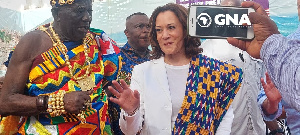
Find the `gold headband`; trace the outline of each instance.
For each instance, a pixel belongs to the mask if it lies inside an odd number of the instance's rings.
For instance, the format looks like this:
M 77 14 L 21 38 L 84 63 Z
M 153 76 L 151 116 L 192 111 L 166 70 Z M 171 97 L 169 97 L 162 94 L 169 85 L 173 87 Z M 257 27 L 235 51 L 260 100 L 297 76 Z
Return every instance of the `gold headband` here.
M 51 0 L 51 5 L 54 6 L 62 6 L 66 4 L 71 4 L 69 5 L 73 4 L 74 0 Z

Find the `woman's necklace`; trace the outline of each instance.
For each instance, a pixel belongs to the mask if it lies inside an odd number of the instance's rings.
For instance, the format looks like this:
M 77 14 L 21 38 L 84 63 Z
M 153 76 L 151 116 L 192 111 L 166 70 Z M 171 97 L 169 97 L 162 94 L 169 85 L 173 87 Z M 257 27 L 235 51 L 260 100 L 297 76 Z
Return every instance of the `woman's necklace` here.
M 94 87 L 96 87 L 96 86 L 91 76 L 89 76 L 90 72 L 90 62 L 88 59 L 88 55 L 87 51 L 88 47 L 87 43 L 91 40 L 88 40 L 90 35 L 87 33 L 85 38 L 83 40 L 84 47 L 85 61 L 86 62 L 88 66 L 84 75 L 80 77 L 75 77 L 74 73 L 73 75 L 72 67 L 70 62 L 69 57 L 67 54 L 67 48 L 61 41 L 57 33 L 56 34 L 53 28 L 52 24 L 51 22 L 49 28 L 53 36 L 54 41 L 53 46 L 54 46 L 58 45 L 61 49 L 63 54 L 65 58 L 65 62 L 69 69 L 69 72 L 72 78 L 77 82 L 83 92 L 84 91 L 90 90 Z

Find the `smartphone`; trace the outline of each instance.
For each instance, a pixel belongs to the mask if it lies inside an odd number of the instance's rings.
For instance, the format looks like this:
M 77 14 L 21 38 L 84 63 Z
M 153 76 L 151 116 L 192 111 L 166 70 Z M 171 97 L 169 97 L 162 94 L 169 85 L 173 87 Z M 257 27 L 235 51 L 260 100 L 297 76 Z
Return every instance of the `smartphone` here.
M 253 39 L 254 35 L 253 28 L 249 19 L 248 16 L 250 12 L 254 12 L 256 11 L 252 8 L 235 7 L 215 6 L 193 5 L 189 8 L 188 23 L 188 32 L 190 36 L 204 38 L 208 39 L 211 38 L 222 38 L 233 37 L 239 39 Z

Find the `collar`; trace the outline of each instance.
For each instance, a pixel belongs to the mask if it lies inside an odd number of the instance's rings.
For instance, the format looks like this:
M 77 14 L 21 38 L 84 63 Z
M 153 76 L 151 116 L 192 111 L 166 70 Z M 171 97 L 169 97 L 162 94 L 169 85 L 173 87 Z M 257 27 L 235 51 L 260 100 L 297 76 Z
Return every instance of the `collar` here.
M 135 49 L 131 47 L 129 43 L 127 42 L 121 49 L 125 52 L 130 52 L 136 55 L 141 58 L 142 58 L 139 54 L 137 53 L 136 53 Z M 143 58 L 145 58 L 149 58 L 150 54 L 150 51 L 147 47 L 146 54 Z

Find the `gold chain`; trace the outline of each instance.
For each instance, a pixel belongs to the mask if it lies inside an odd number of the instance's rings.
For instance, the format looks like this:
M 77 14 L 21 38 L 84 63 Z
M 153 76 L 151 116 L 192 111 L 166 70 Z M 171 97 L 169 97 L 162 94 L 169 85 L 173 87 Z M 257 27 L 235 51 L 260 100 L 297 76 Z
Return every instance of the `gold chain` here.
M 88 52 L 87 54 L 88 45 L 87 43 L 89 42 L 91 38 L 89 38 L 90 34 L 88 32 L 83 40 L 84 48 L 85 62 L 86 62 L 88 66 L 84 75 L 80 77 L 75 77 L 72 71 L 72 68 L 69 57 L 67 54 L 67 48 L 61 41 L 57 33 L 56 34 L 53 28 L 52 24 L 51 22 L 49 28 L 53 36 L 53 38 L 55 41 L 55 43 L 53 43 L 53 47 L 54 46 L 58 45 L 60 47 L 65 58 L 65 62 L 67 65 L 68 66 L 71 77 L 78 83 L 80 82 L 80 80 L 85 80 L 85 77 L 89 82 L 88 77 L 89 79 L 90 67 L 90 61 L 88 59 Z M 86 110 L 81 110 L 77 117 L 81 122 L 82 124 L 86 123 L 85 115 L 84 115 Z M 86 84 L 85 84 L 86 82 L 84 81 L 84 85 L 89 85 L 88 83 Z M 82 89 L 82 85 L 79 84 Z
M 86 39 L 91 39 L 87 37 L 89 37 L 89 35 L 87 32 L 86 36 L 83 40 L 84 47 L 85 61 L 86 62 L 88 66 L 86 70 L 86 72 L 83 76 L 79 77 L 75 77 L 73 73 L 71 64 L 70 63 L 69 56 L 67 54 L 67 48 L 61 41 L 57 33 L 56 34 L 53 28 L 52 23 L 51 21 L 49 28 L 52 33 L 53 36 L 56 43 L 53 44 L 53 46 L 59 45 L 60 49 L 61 47 L 62 53 L 63 53 L 65 58 L 65 62 L 67 65 L 68 66 L 71 77 L 76 80 L 80 80 L 85 78 L 88 77 L 88 76 L 90 72 L 90 61 L 88 59 L 88 55 L 87 51 L 88 47 L 87 43 L 90 41 Z

